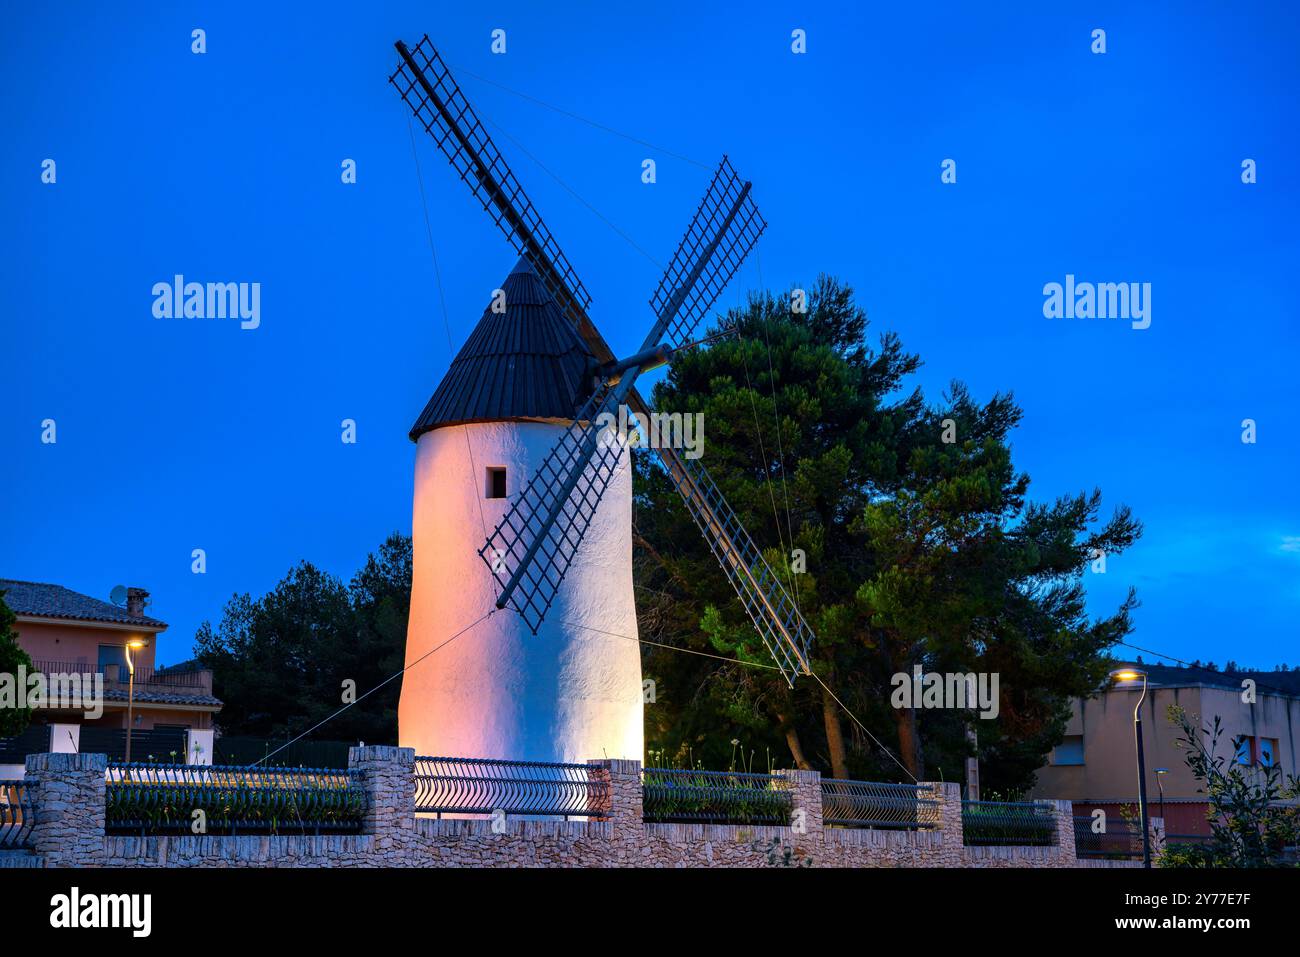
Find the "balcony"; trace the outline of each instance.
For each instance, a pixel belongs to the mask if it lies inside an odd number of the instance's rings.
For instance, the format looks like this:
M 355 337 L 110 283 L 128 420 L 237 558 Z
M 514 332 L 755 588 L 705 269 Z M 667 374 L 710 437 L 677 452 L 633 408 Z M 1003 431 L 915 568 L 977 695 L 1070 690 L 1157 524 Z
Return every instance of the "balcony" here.
M 212 696 L 212 671 L 207 669 L 178 671 L 173 669 L 136 667 L 135 671 L 134 684 L 137 693 L 148 691 Z M 36 659 L 32 661 L 34 670 L 46 674 L 103 674 L 105 691 L 128 690 L 130 676 L 126 667 L 119 664 L 96 665 L 91 663 Z

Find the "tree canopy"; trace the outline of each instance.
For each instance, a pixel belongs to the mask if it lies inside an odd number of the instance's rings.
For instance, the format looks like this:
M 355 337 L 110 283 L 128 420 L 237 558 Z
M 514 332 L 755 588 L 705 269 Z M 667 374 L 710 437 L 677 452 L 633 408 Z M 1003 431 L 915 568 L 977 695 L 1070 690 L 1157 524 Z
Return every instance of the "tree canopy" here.
M 643 637 L 742 663 L 648 647 L 644 668 L 656 684 L 656 702 L 647 707 L 647 738 L 656 761 L 726 765 L 737 746 L 781 764 L 820 768 L 839 777 L 959 777 L 974 729 L 987 785 L 1006 791 L 1022 790 L 1064 731 L 1071 696 L 1093 694 L 1110 668 L 1106 650 L 1130 630 L 1133 593 L 1109 615 L 1093 620 L 1086 613 L 1083 577 L 1091 562 L 1118 554 L 1142 533 L 1125 506 L 1103 520 L 1099 490 L 1039 503 L 1029 500 L 1030 478 L 1013 466 L 1009 437 L 1022 415 L 1009 392 L 979 402 L 957 381 L 935 402 L 907 382 L 921 364 L 892 332 L 867 345 L 867 317 L 846 285 L 821 276 L 800 313 L 768 292 L 723 318 L 737 335 L 678 357 L 652 397 L 656 409 L 703 413 L 707 439 L 703 463 L 795 598 L 816 635 L 813 679 L 802 678 L 791 691 L 777 672 L 685 508 L 650 455 L 637 455 L 635 537 L 639 621 Z M 965 711 L 891 707 L 893 677 L 917 666 L 928 672 L 998 673 L 1000 682 L 997 719 L 980 721 Z
M 197 659 L 213 670 L 215 687 L 224 704 L 217 721 L 223 733 L 274 737 L 299 733 L 343 707 L 348 687 L 358 697 L 402 669 L 410 597 L 412 557 L 411 538 L 394 533 L 368 559 L 347 585 L 306 561 L 299 562 L 269 593 L 255 600 L 247 592 L 230 598 L 217 628 L 205 621 L 196 634 Z M 330 738 L 396 744 L 396 715 L 401 678 L 386 684 L 357 707 L 348 709 L 329 722 L 322 733 Z

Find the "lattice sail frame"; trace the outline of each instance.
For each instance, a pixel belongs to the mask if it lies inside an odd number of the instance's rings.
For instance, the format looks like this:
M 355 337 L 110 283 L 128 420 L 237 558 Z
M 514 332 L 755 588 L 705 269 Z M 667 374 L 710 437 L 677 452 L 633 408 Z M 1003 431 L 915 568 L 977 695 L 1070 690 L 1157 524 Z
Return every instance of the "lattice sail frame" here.
M 712 306 L 757 242 L 767 225 L 750 194 L 749 184 L 741 180 L 725 155 L 693 218 L 648 304 L 666 326 L 660 340 L 674 348 L 688 343 Z
M 791 687 L 794 675 L 810 673 L 810 649 L 813 633 L 792 597 L 767 562 L 700 461 L 661 454 L 669 477 L 742 603 L 764 645 Z
M 480 552 L 500 585 L 499 599 L 519 612 L 535 635 L 553 602 L 613 474 L 617 459 L 590 436 L 594 421 L 603 414 L 617 415 L 639 371 L 634 367 L 626 371 L 613 393 L 595 395 L 535 474 Z M 743 183 L 724 157 L 651 301 L 657 317 L 641 348 L 646 349 L 660 344 L 666 332 L 689 337 L 753 247 L 766 225 L 754 204 L 747 183 Z M 567 501 L 560 505 L 556 497 L 572 487 Z M 741 590 L 741 597 L 749 604 L 755 599 Z M 559 528 L 572 521 L 573 528 Z
M 426 34 L 413 50 L 406 51 L 429 84 L 426 88 L 404 57 L 389 80 L 473 194 L 519 254 L 525 257 L 564 311 L 577 324 L 590 308 L 591 298 L 556 241 Z
M 609 484 L 623 463 L 624 446 L 617 435 L 602 425 L 604 415 L 618 416 L 618 394 L 604 385 L 596 390 L 546 457 L 478 552 L 502 590 L 520 567 L 533 543 L 541 536 L 542 541 L 508 602 L 535 635 L 551 606 Z M 565 504 L 559 520 L 544 526 L 544 520 L 555 499 L 554 493 L 576 469 L 580 471 L 575 488 Z M 589 457 L 584 455 L 584 448 L 594 437 L 595 449 Z

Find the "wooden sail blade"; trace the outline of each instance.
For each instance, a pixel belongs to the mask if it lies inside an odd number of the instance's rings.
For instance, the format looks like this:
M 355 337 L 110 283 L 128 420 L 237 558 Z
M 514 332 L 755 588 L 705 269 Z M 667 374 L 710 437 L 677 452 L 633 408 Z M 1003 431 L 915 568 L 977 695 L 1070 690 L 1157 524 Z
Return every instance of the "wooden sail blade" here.
M 797 605 L 764 558 L 724 497 L 699 461 L 683 458 L 669 447 L 658 451 L 668 474 L 753 623 L 760 638 L 788 683 L 793 686 L 794 675 L 810 673 L 810 648 L 814 636 Z
M 598 389 L 548 454 L 478 552 L 500 585 L 497 607 L 513 607 L 535 634 L 550 608 L 612 478 L 622 465 L 623 447 L 615 433 L 605 427 L 607 414 L 617 417 L 619 404 L 625 400 L 627 389 Z
M 589 325 L 590 296 L 550 231 L 478 117 L 427 34 L 412 50 L 399 40 L 395 44 L 401 59 L 389 80 L 422 126 L 519 254 L 524 256 L 575 326 Z
M 767 227 L 753 200 L 750 183 L 740 179 L 725 155 L 650 302 L 658 319 L 656 326 L 659 332 L 648 345 L 663 343 L 676 347 L 686 344 Z

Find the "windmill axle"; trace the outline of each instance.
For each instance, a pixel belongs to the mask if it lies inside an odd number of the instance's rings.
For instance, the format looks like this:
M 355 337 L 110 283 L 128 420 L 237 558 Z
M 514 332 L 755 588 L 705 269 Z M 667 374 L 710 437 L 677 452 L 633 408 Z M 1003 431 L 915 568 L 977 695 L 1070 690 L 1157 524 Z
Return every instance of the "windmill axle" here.
M 618 384 L 626 371 L 634 367 L 638 368 L 638 374 L 663 366 L 669 362 L 674 350 L 666 344 L 660 344 L 618 361 L 601 365 L 597 374 L 611 387 Z

